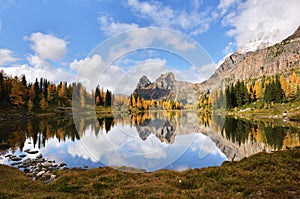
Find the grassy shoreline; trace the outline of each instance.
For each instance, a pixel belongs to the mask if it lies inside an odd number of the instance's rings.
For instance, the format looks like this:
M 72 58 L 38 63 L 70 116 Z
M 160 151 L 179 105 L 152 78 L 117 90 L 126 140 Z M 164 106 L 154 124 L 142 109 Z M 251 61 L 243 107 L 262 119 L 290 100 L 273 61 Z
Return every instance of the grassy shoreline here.
M 244 159 L 238 162 L 225 162 L 219 167 L 214 167 L 199 169 L 192 169 L 180 172 L 164 170 L 150 173 L 127 173 L 107 167 L 87 170 L 68 170 L 56 172 L 58 176 L 55 181 L 49 184 L 45 184 L 39 181 L 33 181 L 25 176 L 25 174 L 17 169 L 8 166 L 0 165 L 0 198 L 217 198 L 300 198 L 300 147 L 285 151 L 280 151 L 269 154 L 265 153 L 260 153 Z

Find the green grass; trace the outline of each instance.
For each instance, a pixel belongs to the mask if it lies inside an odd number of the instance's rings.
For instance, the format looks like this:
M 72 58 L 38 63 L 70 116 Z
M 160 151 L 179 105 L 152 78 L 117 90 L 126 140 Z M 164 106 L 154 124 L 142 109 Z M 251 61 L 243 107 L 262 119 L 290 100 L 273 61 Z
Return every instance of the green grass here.
M 128 173 L 113 169 L 108 167 L 88 170 L 69 170 L 57 172 L 58 177 L 54 182 L 47 184 L 37 181 L 33 181 L 25 176 L 21 171 L 4 165 L 0 165 L 0 198 L 300 198 L 300 148 L 295 148 L 291 150 L 275 152 L 270 154 L 265 153 L 261 153 L 242 160 L 239 162 L 225 162 L 222 166 L 200 169 L 193 169 L 181 172 L 164 170 L 150 173 Z
M 267 108 L 263 107 L 260 102 L 250 103 L 252 104 L 245 105 L 236 109 L 228 110 L 227 113 L 229 115 L 238 115 L 238 116 L 250 119 L 258 119 L 260 120 L 266 118 L 272 119 L 277 117 L 282 120 L 283 116 L 283 112 L 286 111 L 288 112 L 288 118 L 294 118 L 298 121 L 300 111 L 300 99 L 296 99 L 291 102 L 283 103 L 273 103 L 273 105 L 269 108 L 268 106 Z

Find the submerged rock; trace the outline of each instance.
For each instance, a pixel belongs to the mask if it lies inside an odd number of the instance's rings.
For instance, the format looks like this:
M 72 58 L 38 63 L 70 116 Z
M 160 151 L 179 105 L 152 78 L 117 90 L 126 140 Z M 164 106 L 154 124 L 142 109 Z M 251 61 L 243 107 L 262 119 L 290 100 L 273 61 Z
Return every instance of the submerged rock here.
M 32 151 L 28 150 L 28 152 L 26 149 L 25 153 L 26 152 L 29 154 L 35 154 L 39 152 L 40 151 Z
M 11 166 L 14 166 L 19 165 L 23 162 L 15 162 L 11 163 Z
M 11 157 L 10 160 L 15 161 L 19 161 L 23 159 L 19 157 L 18 157 Z

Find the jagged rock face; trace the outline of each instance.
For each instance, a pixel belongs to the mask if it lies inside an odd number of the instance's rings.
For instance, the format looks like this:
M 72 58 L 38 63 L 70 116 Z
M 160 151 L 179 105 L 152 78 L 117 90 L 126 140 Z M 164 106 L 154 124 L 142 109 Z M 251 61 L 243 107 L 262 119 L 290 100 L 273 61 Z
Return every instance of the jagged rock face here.
M 170 73 L 162 74 L 152 83 L 149 80 L 146 76 L 143 76 L 140 80 L 135 90 L 134 91 L 135 94 L 138 94 L 143 98 L 147 100 L 152 100 L 150 99 L 159 100 L 166 100 L 170 99 L 175 100 L 181 100 L 184 104 L 184 101 L 186 102 L 187 100 L 183 100 L 181 96 L 180 97 L 181 90 L 187 91 L 189 86 L 191 88 L 192 83 L 176 81 L 173 72 L 168 72 Z
M 139 89 L 144 88 L 151 84 L 150 80 L 149 80 L 145 75 L 141 77 L 137 86 L 137 90 L 139 87 Z
M 147 119 L 144 121 L 143 121 L 141 125 L 136 127 L 140 137 L 142 140 L 146 140 L 149 135 L 151 134 L 155 134 L 158 139 L 162 142 L 169 143 L 169 144 L 174 142 L 175 137 L 176 133 L 176 125 L 172 124 L 171 123 L 170 121 L 162 119 L 157 119 L 153 120 Z
M 173 73 L 169 72 L 170 73 L 163 74 L 162 73 L 158 79 L 156 79 L 155 83 L 159 89 L 171 90 L 175 89 L 176 85 L 175 87 L 175 78 Z
M 272 46 L 264 49 L 246 53 L 244 54 L 240 54 L 237 52 L 226 58 L 224 62 L 210 78 L 207 82 L 211 85 L 221 79 L 228 83 L 229 82 L 235 82 L 238 80 L 247 80 L 251 78 L 261 78 L 263 75 L 268 76 L 273 75 L 277 73 L 288 73 L 294 68 L 300 68 L 300 26 L 295 33 L 283 41 Z
M 140 80 L 135 90 L 134 89 L 134 94 L 138 94 L 143 98 L 147 100 L 152 100 L 150 99 L 158 100 L 162 100 L 167 101 L 165 100 L 171 99 L 174 101 L 178 101 L 184 104 L 190 103 L 191 104 L 195 102 L 198 98 L 199 96 L 198 92 L 196 88 L 193 83 L 179 81 L 175 80 L 175 75 L 171 72 L 165 74 L 161 74 L 152 84 L 145 75 Z

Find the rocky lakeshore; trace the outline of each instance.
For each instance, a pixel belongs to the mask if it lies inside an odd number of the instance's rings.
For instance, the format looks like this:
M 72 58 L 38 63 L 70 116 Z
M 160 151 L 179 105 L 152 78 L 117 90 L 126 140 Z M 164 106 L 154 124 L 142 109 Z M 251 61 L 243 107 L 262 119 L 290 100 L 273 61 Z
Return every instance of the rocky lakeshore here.
M 40 180 L 46 182 L 44 183 L 49 183 L 53 181 L 57 176 L 55 174 L 57 170 L 61 170 L 68 169 L 67 164 L 62 162 L 58 163 L 54 160 L 52 160 L 48 158 L 44 158 L 42 154 L 38 153 L 40 152 L 36 150 L 31 150 L 27 149 L 29 150 L 24 150 L 24 153 L 17 155 L 11 154 L 7 154 L 4 158 L 8 160 L 8 165 L 19 169 L 25 172 L 26 176 L 33 179 L 34 180 Z M 36 153 L 36 156 L 32 158 L 33 157 L 28 157 L 31 156 Z

